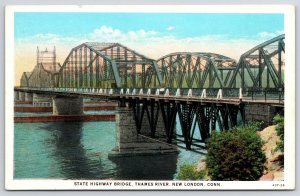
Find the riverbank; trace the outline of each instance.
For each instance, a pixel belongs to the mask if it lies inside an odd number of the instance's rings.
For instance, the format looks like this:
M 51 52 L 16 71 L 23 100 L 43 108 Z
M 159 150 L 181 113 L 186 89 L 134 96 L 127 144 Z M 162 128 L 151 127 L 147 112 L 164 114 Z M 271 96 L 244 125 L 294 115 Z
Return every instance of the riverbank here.
M 276 132 L 276 125 L 272 125 L 274 126 L 270 126 L 259 132 L 258 133 L 258 134 L 262 139 L 265 142 L 262 148 L 265 154 L 267 159 L 265 164 L 266 168 L 264 172 L 264 175 L 259 179 L 262 181 L 280 181 L 284 180 L 284 168 L 281 164 L 280 161 L 283 157 L 283 153 L 279 150 L 277 151 L 276 149 L 277 145 L 280 141 L 280 139 Z
M 263 174 L 260 178 L 259 180 L 262 181 L 280 181 L 284 180 L 284 168 L 282 164 L 281 166 L 282 157 L 283 159 L 283 153 L 279 150 L 278 152 L 276 149 L 277 145 L 280 141 L 280 139 L 277 135 L 276 129 L 276 125 L 272 125 L 267 127 L 261 131 L 256 132 L 261 138 L 264 142 L 262 149 L 264 153 L 266 156 L 265 169 Z M 196 170 L 198 171 L 203 170 L 207 171 L 205 160 L 205 156 L 197 162 L 196 166 Z M 206 175 L 204 180 L 210 180 L 209 176 Z

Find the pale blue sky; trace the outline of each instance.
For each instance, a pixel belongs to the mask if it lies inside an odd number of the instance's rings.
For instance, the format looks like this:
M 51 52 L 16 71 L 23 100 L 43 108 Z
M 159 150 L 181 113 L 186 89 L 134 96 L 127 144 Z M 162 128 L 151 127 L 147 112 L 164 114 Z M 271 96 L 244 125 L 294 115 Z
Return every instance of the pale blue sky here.
M 261 32 L 270 32 L 283 31 L 284 25 L 284 21 L 283 14 L 201 14 L 197 13 L 193 14 L 161 14 L 129 13 L 15 13 L 15 38 L 19 38 L 41 34 L 56 34 L 62 36 L 83 36 L 104 25 L 127 32 L 142 29 L 146 31 L 155 31 L 164 34 L 171 34 L 179 38 L 200 36 L 205 35 L 229 35 L 234 38 L 253 36 Z M 168 32 L 167 27 L 171 27 Z

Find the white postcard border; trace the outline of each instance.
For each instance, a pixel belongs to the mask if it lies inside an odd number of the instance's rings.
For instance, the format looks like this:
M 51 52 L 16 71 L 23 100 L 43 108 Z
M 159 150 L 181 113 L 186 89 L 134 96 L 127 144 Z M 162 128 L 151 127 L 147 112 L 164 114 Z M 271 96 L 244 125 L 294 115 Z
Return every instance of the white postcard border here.
M 92 5 L 56 6 L 52 5 L 34 6 L 7 6 L 5 10 L 5 187 L 9 190 L 93 190 L 178 190 L 256 190 L 295 189 L 295 11 L 294 6 L 288 5 Z M 13 179 L 13 118 L 14 114 L 13 107 L 14 66 L 14 12 L 58 12 L 62 12 L 124 12 L 175 13 L 270 13 L 280 13 L 284 14 L 284 25 L 286 48 L 286 64 L 290 66 L 286 69 L 285 86 L 285 120 L 285 138 L 285 160 L 284 181 L 237 181 L 233 182 L 223 181 L 146 181 L 143 182 L 162 182 L 168 183 L 171 186 L 138 186 L 134 183 L 144 181 L 86 180 L 64 180 L 60 179 L 50 180 L 41 179 L 31 180 L 33 179 L 19 180 Z M 113 184 L 116 182 L 132 183 L 134 186 L 103 186 L 95 186 L 75 185 L 81 182 L 83 185 L 85 182 L 90 183 L 104 182 Z M 205 186 L 173 186 L 172 183 L 203 183 Z M 209 183 L 215 183 L 212 187 Z

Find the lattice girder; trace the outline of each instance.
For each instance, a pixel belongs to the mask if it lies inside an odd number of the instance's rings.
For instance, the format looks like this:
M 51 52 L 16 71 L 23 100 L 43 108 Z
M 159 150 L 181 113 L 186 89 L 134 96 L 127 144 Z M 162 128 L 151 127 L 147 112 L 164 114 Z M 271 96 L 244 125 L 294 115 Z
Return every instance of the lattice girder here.
M 240 59 L 237 66 L 236 70 L 234 70 L 233 77 L 230 82 L 228 86 L 230 88 L 239 88 L 256 90 L 269 89 L 284 89 L 284 80 L 285 58 L 285 45 L 284 43 L 285 35 L 283 34 L 265 42 L 255 47 L 241 55 Z
M 195 53 L 182 52 L 178 53 L 172 53 L 162 57 L 156 61 L 162 74 L 162 78 L 164 86 L 170 88 L 221 88 L 225 86 L 225 81 L 226 83 L 231 74 L 231 70 L 235 68 L 235 60 L 225 56 L 217 54 L 211 53 Z
M 110 43 L 103 43 L 87 42 L 72 49 L 64 63 L 60 72 L 60 79 L 59 86 L 62 87 L 89 88 L 132 88 L 142 88 L 155 87 L 161 84 L 161 80 L 160 73 L 158 73 L 158 69 L 155 61 L 144 56 L 120 44 L 116 43 L 108 44 Z

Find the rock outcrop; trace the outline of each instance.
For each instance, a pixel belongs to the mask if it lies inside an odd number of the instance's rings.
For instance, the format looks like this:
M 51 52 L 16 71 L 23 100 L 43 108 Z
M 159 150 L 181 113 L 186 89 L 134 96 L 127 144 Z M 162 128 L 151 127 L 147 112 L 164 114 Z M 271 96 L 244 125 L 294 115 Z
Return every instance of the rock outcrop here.
M 277 145 L 280 141 L 280 139 L 276 132 L 275 127 L 276 129 L 276 125 L 272 125 L 274 126 L 270 126 L 259 132 L 258 133 L 258 134 L 262 139 L 265 142 L 262 148 L 262 149 L 265 154 L 267 159 L 265 164 L 266 168 L 264 172 L 264 175 L 259 179 L 262 181 L 277 181 L 284 180 L 284 168 L 282 164 L 281 163 L 281 159 L 283 158 L 283 154 L 280 150 L 276 150 Z
M 207 181 L 211 180 L 210 176 L 208 176 L 208 171 L 206 166 L 205 157 L 204 157 L 200 159 L 195 166 L 197 171 L 201 171 L 201 170 L 205 171 L 205 175 L 203 179 L 200 180 L 204 180 Z

